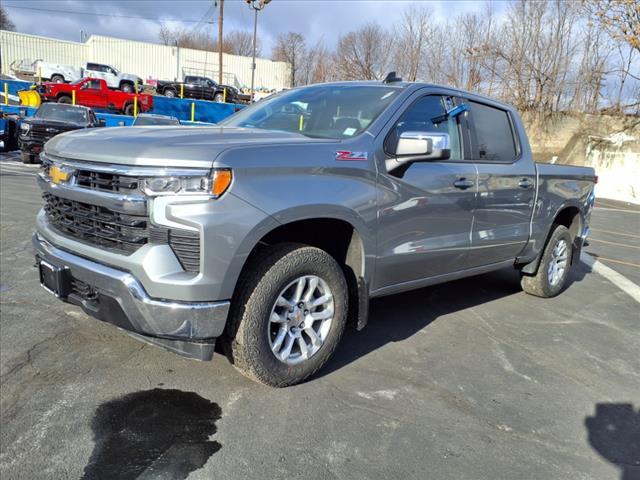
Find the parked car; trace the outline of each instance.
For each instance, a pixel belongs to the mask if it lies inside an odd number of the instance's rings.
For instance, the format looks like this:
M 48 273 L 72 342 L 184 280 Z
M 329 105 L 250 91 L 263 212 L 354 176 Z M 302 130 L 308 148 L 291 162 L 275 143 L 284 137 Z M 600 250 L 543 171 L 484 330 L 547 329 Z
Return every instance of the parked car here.
M 4 112 L 0 112 L 0 152 L 12 151 L 18 149 L 18 144 L 17 127 L 18 123 L 17 119 L 13 116 L 6 115 Z
M 45 103 L 37 110 L 33 116 L 22 120 L 18 140 L 23 163 L 31 164 L 37 161 L 45 143 L 58 134 L 74 130 L 101 127 L 105 125 L 104 120 L 98 120 L 94 112 L 89 107 L 50 103 Z
M 22 73 L 28 73 L 47 81 L 54 83 L 66 83 L 75 82 L 86 77 L 97 78 L 104 79 L 110 89 L 118 89 L 129 93 L 134 92 L 136 83 L 138 86 L 138 91 L 142 91 L 143 85 L 143 80 L 138 76 L 133 74 L 121 73 L 115 68 L 109 65 L 92 62 L 87 63 L 81 67 L 76 67 L 68 65 L 46 62 L 42 60 L 37 60 L 29 65 L 28 61 L 24 60 L 19 65 L 11 64 L 14 69 L 19 68 Z
M 148 94 L 136 94 L 117 91 L 109 89 L 104 79 L 86 78 L 70 84 L 63 84 L 45 83 L 37 88 L 44 101 L 56 101 L 60 103 L 72 103 L 72 91 L 75 91 L 76 100 L 77 104 L 99 109 L 111 110 L 130 115 L 134 115 L 134 98 L 137 98 L 138 112 L 146 112 L 152 109 L 153 103 L 153 97 Z
M 132 126 L 172 126 L 180 125 L 180 121 L 176 117 L 157 114 L 148 114 L 144 113 L 137 116 L 134 120 Z
M 89 314 L 172 351 L 201 360 L 211 359 L 217 338 L 235 367 L 254 380 L 280 387 L 299 383 L 319 370 L 334 353 L 349 318 L 361 329 L 367 323 L 369 299 L 509 267 L 518 269 L 525 293 L 549 298 L 562 292 L 587 236 L 593 203 L 595 174 L 592 168 L 534 163 L 524 127 L 515 108 L 486 97 L 451 88 L 399 81 L 392 76 L 384 82 L 351 82 L 316 85 L 288 90 L 244 109 L 214 127 L 162 129 L 117 129 L 101 132 L 75 132 L 47 142 L 43 156 L 47 169 L 38 179 L 45 201 L 33 239 L 42 284 L 60 299 L 80 306 Z M 65 183 L 73 174 L 78 178 L 101 178 L 100 182 Z M 396 318 L 389 318 L 389 328 L 402 321 L 401 304 Z
M 220 102 L 233 103 L 239 103 L 238 95 L 239 93 L 235 87 L 228 85 L 220 85 L 208 77 L 196 76 L 185 76 L 184 82 L 158 81 L 156 87 L 156 93 L 169 97 L 179 97 L 182 89 L 184 98 L 188 98 L 209 100 Z

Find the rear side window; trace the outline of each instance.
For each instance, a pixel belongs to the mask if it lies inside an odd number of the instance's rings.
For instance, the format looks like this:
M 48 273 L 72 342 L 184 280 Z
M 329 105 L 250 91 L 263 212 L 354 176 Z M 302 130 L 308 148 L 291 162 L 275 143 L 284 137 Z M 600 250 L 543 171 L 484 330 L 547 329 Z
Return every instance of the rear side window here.
M 472 115 L 474 124 L 478 150 L 477 157 L 483 161 L 510 162 L 515 160 L 517 156 L 517 151 L 511 123 L 507 112 L 505 111 L 482 104 L 470 101 Z

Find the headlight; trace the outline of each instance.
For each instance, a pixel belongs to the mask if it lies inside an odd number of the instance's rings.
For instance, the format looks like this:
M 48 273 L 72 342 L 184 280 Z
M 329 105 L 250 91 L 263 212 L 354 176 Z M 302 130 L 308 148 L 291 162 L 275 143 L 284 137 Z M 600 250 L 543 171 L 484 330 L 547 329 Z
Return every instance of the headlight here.
M 231 171 L 226 169 L 217 169 L 213 171 L 212 176 L 202 177 L 156 177 L 142 178 L 140 181 L 140 188 L 147 196 L 157 196 L 182 194 L 193 195 L 210 195 L 214 198 L 218 198 L 227 190 L 231 183 L 232 177 Z
M 20 129 L 22 134 L 27 134 L 29 131 L 31 127 L 30 124 L 26 123 L 21 123 Z

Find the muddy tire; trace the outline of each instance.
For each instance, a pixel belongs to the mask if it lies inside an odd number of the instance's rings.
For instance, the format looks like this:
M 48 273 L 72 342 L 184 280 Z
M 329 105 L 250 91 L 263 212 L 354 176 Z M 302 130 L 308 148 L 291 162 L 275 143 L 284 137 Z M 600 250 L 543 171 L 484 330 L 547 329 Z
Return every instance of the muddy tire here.
M 36 163 L 35 157 L 36 156 L 25 151 L 21 152 L 21 159 L 23 164 L 32 164 Z
M 224 349 L 233 365 L 246 376 L 261 383 L 275 387 L 283 387 L 300 383 L 318 371 L 332 355 L 340 340 L 346 324 L 348 305 L 347 285 L 340 265 L 326 252 L 317 248 L 295 243 L 287 243 L 266 247 L 258 257 L 251 260 L 237 286 L 227 327 L 222 339 Z
M 560 225 L 556 225 L 544 249 L 538 270 L 535 276 L 521 274 L 521 286 L 526 293 L 540 297 L 547 298 L 556 296 L 565 288 L 570 270 L 573 248 L 572 238 L 568 229 L 564 226 Z

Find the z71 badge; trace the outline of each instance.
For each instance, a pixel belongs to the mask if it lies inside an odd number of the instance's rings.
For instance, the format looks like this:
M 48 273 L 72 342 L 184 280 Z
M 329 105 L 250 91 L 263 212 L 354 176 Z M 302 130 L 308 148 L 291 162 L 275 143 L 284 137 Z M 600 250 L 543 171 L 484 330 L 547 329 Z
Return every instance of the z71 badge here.
M 367 161 L 368 157 L 368 152 L 342 151 L 336 151 L 336 160 L 341 161 Z

